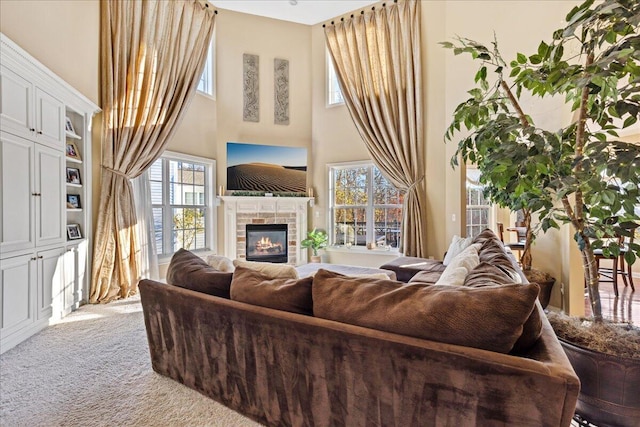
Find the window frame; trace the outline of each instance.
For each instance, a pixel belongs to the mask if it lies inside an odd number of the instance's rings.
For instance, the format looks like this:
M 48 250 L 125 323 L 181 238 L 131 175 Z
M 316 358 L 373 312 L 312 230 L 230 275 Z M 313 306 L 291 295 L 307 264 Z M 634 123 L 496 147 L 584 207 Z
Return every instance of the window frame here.
M 215 70 L 215 44 L 216 34 L 214 29 L 207 54 L 207 59 L 204 66 L 203 73 L 200 77 L 197 88 L 196 93 L 210 98 L 214 100 L 216 99 Z M 200 90 L 200 83 L 205 76 L 207 77 L 205 80 L 205 90 Z
M 325 68 L 326 72 L 325 87 L 326 107 L 331 108 L 345 105 L 344 96 L 341 88 L 338 81 L 337 76 L 331 55 L 327 46 L 325 55 L 326 61 L 326 66 Z M 342 101 L 333 102 L 332 93 L 339 92 Z M 335 79 L 335 87 L 334 89 L 334 77 Z
M 201 249 L 192 250 L 196 253 L 217 253 L 217 199 L 214 194 L 214 190 L 216 187 L 216 161 L 213 159 L 170 151 L 166 150 L 158 159 L 163 161 L 162 180 L 163 185 L 162 198 L 162 204 L 152 204 L 152 209 L 158 208 L 162 208 L 163 229 L 162 230 L 162 243 L 163 249 L 173 246 L 172 241 L 172 207 L 183 205 L 173 205 L 169 202 L 170 190 L 169 161 L 173 161 L 194 163 L 205 166 L 205 189 L 204 193 L 205 227 L 205 247 Z M 166 262 L 172 257 L 175 251 L 170 253 L 158 251 L 156 246 L 159 262 Z
M 370 160 L 357 161 L 333 163 L 327 164 L 328 188 L 329 195 L 328 200 L 328 212 L 327 216 L 328 220 L 327 228 L 329 237 L 329 246 L 332 248 L 342 248 L 347 246 L 335 243 L 335 209 L 345 208 L 364 209 L 365 213 L 366 226 L 365 239 L 367 243 L 375 239 L 375 210 L 380 208 L 385 209 L 404 209 L 404 204 L 375 204 L 373 195 L 374 193 L 374 168 L 378 167 Z M 366 189 L 367 193 L 367 204 L 349 205 L 341 205 L 337 206 L 335 203 L 335 171 L 343 169 L 356 169 L 359 168 L 367 168 L 367 185 Z M 367 250 L 366 246 L 353 245 L 348 247 L 349 250 Z M 385 250 L 386 253 L 399 253 L 399 247 L 391 247 Z M 394 189 L 393 184 L 389 183 Z
M 487 223 L 485 227 L 494 230 L 496 221 L 497 213 L 496 215 L 497 206 L 490 201 L 483 197 L 486 204 L 482 205 L 478 204 L 468 204 L 469 196 L 469 190 L 472 189 L 483 192 L 484 186 L 479 183 L 479 177 L 480 171 L 475 168 L 467 166 L 465 173 L 466 177 L 465 188 L 465 206 L 464 210 L 465 214 L 465 229 L 466 237 L 470 237 L 469 228 L 476 226 L 481 226 L 484 224 L 474 224 L 470 223 L 470 217 L 469 213 L 470 208 L 475 209 L 487 209 Z M 470 177 L 470 172 L 478 175 L 478 179 L 476 180 Z

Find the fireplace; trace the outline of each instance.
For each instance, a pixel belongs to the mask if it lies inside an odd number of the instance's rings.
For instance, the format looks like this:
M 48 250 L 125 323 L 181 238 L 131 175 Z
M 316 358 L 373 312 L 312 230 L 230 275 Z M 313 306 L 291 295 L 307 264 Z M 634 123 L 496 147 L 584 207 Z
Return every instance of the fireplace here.
M 288 263 L 288 224 L 246 224 L 246 260 L 251 261 L 255 261 L 279 263 Z

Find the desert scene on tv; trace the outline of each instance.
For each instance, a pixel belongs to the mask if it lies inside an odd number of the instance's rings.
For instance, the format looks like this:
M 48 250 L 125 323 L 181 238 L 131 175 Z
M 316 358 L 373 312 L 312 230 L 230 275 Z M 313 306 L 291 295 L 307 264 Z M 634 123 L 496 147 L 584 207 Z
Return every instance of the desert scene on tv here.
M 231 191 L 272 192 L 297 192 L 302 193 L 306 191 L 307 154 L 307 148 L 276 146 L 229 142 L 227 146 L 227 188 Z

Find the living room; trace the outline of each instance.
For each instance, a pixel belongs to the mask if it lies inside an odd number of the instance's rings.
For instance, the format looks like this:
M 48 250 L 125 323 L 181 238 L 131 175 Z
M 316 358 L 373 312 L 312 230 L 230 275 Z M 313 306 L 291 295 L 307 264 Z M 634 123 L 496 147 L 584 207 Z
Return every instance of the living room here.
M 313 186 L 317 197 L 309 226 L 326 228 L 328 192 L 327 164 L 368 160 L 369 156 L 344 105 L 327 107 L 325 90 L 327 61 L 322 22 L 306 25 L 225 10 L 223 3 L 215 25 L 215 74 L 216 88 L 215 99 L 198 93 L 167 148 L 172 151 L 217 160 L 216 183 L 225 186 L 226 143 L 230 141 L 307 148 L 309 155 L 309 186 Z M 422 39 L 424 98 L 424 129 L 426 169 L 425 182 L 428 203 L 426 214 L 426 254 L 439 260 L 446 250 L 454 234 L 465 235 L 464 171 L 449 167 L 449 161 L 456 148 L 454 144 L 444 144 L 443 136 L 453 109 L 464 97 L 469 87 L 461 82 L 471 82 L 473 70 L 464 59 L 451 55 L 438 44 L 459 35 L 479 40 L 492 40 L 495 32 L 506 58 L 515 55 L 516 49 L 533 51 L 537 42 L 552 32 L 566 15 L 567 2 L 473 1 L 429 1 L 422 4 Z M 99 3 L 92 1 L 57 2 L 53 1 L 2 2 L 2 32 L 91 100 L 99 104 Z M 253 53 L 263 58 L 263 68 L 275 57 L 286 57 L 291 61 L 290 124 L 286 126 L 272 124 L 273 109 L 270 74 L 264 71 L 260 76 L 262 119 L 256 123 L 242 121 L 242 53 Z M 577 314 L 583 305 L 579 274 L 579 261 L 571 263 L 555 255 L 557 247 L 570 248 L 568 234 L 550 232 L 539 237 L 534 248 L 535 262 L 566 285 L 554 287 L 551 304 Z M 100 149 L 101 117 L 98 113 L 93 124 L 93 209 L 95 221 L 100 189 Z M 366 254 L 342 251 L 330 253 L 331 262 L 382 264 L 382 259 Z M 537 122 L 560 123 L 566 111 L 537 102 Z M 222 247 L 222 221 L 217 221 L 217 249 Z M 513 19 L 514 16 L 527 16 L 527 20 Z
M 233 142 L 304 148 L 308 151 L 308 184 L 316 196 L 309 212 L 309 227 L 327 228 L 329 220 L 329 192 L 328 165 L 369 160 L 369 156 L 345 105 L 327 106 L 327 53 L 323 26 L 341 14 L 306 25 L 226 9 L 227 2 L 211 1 L 218 9 L 215 26 L 214 47 L 215 88 L 212 95 L 197 93 L 167 147 L 168 151 L 214 160 L 216 172 L 213 188 L 226 187 L 227 143 Z M 466 235 L 465 173 L 463 168 L 452 169 L 448 164 L 457 147 L 442 141 L 455 106 L 465 98 L 475 70 L 470 61 L 452 55 L 439 44 L 458 35 L 489 42 L 496 34 L 506 58 L 512 58 L 518 50 L 534 51 L 539 41 L 547 37 L 559 26 L 573 3 L 565 1 L 534 2 L 512 1 L 423 1 L 421 7 L 425 160 L 426 226 L 426 257 L 442 258 L 454 235 Z M 78 0 L 74 1 L 4 1 L 0 3 L 0 31 L 96 104 L 100 105 L 100 2 Z M 539 237 L 534 248 L 535 263 L 559 279 L 551 297 L 551 305 L 577 315 L 584 313 L 584 291 L 579 251 L 574 247 L 568 227 L 559 232 L 551 231 Z M 243 53 L 260 56 L 260 119 L 256 122 L 243 121 Z M 288 125 L 274 124 L 272 61 L 276 58 L 286 58 L 290 65 L 290 119 Z M 376 267 L 395 257 L 396 253 L 373 253 L 366 249 L 335 247 L 327 250 L 330 263 Z M 99 112 L 93 122 L 92 179 L 91 204 L 95 231 L 100 198 L 102 118 Z M 570 118 L 571 113 L 552 101 L 531 103 L 537 123 L 558 127 Z M 224 251 L 224 211 L 218 206 L 212 253 Z M 160 276 L 164 276 L 170 257 L 160 258 Z M 639 132 L 624 137 L 629 142 L 639 141 Z M 357 5 L 351 10 L 358 12 L 366 5 Z

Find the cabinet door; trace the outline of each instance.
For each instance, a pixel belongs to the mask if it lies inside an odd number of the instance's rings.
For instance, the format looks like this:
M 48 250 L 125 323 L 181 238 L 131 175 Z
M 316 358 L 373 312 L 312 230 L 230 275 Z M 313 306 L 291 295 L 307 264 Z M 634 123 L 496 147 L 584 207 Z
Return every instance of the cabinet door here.
M 3 66 L 0 69 L 0 123 L 3 130 L 20 136 L 27 137 L 33 136 L 34 129 L 33 106 L 33 86 L 31 82 L 15 72 Z
M 65 316 L 75 309 L 75 296 L 77 285 L 77 247 L 70 247 L 65 251 L 64 258 L 64 269 L 62 296 L 63 303 L 62 312 L 62 316 Z
M 64 210 L 66 206 L 66 196 L 64 190 L 65 180 L 65 161 L 63 151 L 35 144 L 35 164 L 36 198 L 36 245 L 53 244 L 66 242 L 66 229 L 64 225 Z
M 64 285 L 64 271 L 65 251 L 63 247 L 50 250 L 38 252 L 37 256 L 38 268 L 37 295 L 37 318 L 38 320 L 51 318 L 55 311 L 60 314 L 63 302 L 61 290 Z
M 30 248 L 34 247 L 35 235 L 34 221 L 35 217 L 35 190 L 33 180 L 34 172 L 33 157 L 34 144 L 27 140 L 2 132 L 0 138 L 0 255 L 15 250 Z
M 37 279 L 36 274 L 36 259 L 32 254 L 0 260 L 0 306 L 1 310 L 0 317 L 0 336 L 3 340 L 14 333 L 30 325 L 35 321 L 34 290 Z
M 37 142 L 50 145 L 54 147 L 63 147 L 65 139 L 64 125 L 65 119 L 65 112 L 64 105 L 61 101 L 44 91 L 40 88 L 36 87 L 35 92 L 36 140 Z

